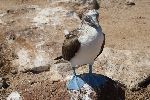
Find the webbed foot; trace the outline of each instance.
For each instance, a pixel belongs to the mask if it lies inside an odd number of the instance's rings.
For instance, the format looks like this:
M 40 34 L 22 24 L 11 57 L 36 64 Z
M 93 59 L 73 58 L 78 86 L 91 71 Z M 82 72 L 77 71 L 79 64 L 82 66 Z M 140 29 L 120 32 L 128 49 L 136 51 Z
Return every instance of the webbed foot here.
M 70 81 L 69 79 L 69 82 L 67 84 L 67 88 L 70 90 L 80 90 L 81 88 L 81 86 L 82 88 L 85 83 L 79 76 L 75 75 L 74 75 Z

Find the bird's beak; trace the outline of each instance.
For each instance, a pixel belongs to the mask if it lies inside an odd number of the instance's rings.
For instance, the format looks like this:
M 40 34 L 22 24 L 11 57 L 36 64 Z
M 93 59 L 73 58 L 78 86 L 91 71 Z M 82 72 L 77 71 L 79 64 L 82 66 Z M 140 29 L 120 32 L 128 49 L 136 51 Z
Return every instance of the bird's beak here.
M 92 18 L 93 23 L 98 27 L 99 26 L 99 22 L 98 18 L 100 17 L 96 16 Z

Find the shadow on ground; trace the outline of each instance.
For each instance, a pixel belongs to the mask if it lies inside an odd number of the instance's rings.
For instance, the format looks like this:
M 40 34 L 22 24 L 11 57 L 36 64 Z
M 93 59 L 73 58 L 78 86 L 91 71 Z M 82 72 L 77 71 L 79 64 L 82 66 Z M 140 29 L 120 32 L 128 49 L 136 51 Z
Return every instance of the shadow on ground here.
M 115 81 L 106 76 L 94 73 L 92 73 L 92 75 L 88 73 L 85 73 L 79 76 L 80 77 L 89 85 L 95 90 L 97 94 L 96 95 L 98 100 L 125 100 L 125 92 L 123 88 L 124 88 L 124 86 L 118 82 Z

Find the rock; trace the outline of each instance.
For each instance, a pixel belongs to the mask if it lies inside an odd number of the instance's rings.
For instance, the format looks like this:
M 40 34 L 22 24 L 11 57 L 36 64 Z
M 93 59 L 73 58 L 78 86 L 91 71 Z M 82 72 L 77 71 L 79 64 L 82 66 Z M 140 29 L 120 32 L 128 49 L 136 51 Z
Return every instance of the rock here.
M 4 12 L 0 10 L 0 24 L 3 24 L 1 25 L 5 24 L 3 20 L 1 18 L 6 15 L 6 12 Z
M 53 71 L 56 71 L 65 78 L 66 77 L 72 74 L 72 69 L 70 64 L 66 62 L 60 62 L 56 64 L 51 68 Z
M 147 77 L 149 78 L 147 78 L 138 84 L 139 87 L 146 88 L 150 83 L 150 76 Z
M 0 89 L 2 89 L 3 83 L 1 76 L 0 79 Z
M 126 5 L 132 5 L 130 6 L 134 5 L 135 5 L 135 4 L 134 0 L 126 0 Z
M 63 76 L 61 74 L 60 75 L 58 71 L 54 70 L 52 71 L 51 72 L 51 80 L 55 82 L 57 81 L 64 80 Z
M 17 74 L 18 72 L 18 70 L 16 69 L 12 69 L 11 72 L 13 74 Z
M 17 91 L 13 92 L 7 97 L 7 100 L 22 100 L 22 99 L 20 95 Z
M 36 74 L 46 71 L 49 71 L 50 69 L 50 64 L 49 66 L 45 66 L 33 67 L 33 68 L 28 70 L 28 71 L 33 73 Z
M 13 66 L 18 66 L 18 71 L 25 72 L 30 71 L 34 73 L 38 73 L 49 70 L 50 66 L 49 58 L 48 57 L 45 52 L 41 53 L 43 52 L 36 52 L 36 55 L 33 51 L 32 53 L 29 49 L 25 49 L 24 48 L 20 49 L 17 53 L 18 59 L 13 60 L 12 63 L 13 61 Z M 30 55 L 31 57 L 33 53 L 34 55 L 33 57 L 35 58 L 30 57 Z
M 2 86 L 5 90 L 6 89 L 10 86 L 10 83 L 8 78 L 2 78 Z
M 5 89 L 9 87 L 10 86 L 8 80 L 9 79 L 3 78 L 0 77 L 0 89 L 4 88 Z
M 121 82 L 123 85 L 124 83 L 126 87 L 130 89 L 134 89 L 138 88 L 140 83 L 147 79 L 150 75 L 150 52 L 148 51 L 142 51 L 132 50 L 134 51 L 126 50 L 117 50 L 109 48 L 104 48 L 103 52 L 102 53 L 98 58 L 96 63 L 95 63 L 96 71 L 101 73 L 102 74 L 107 76 L 114 80 Z M 98 67 L 101 66 L 101 68 Z
M 72 73 L 72 69 L 70 65 L 67 61 L 63 60 L 60 60 L 56 61 L 53 65 L 52 63 L 50 71 L 51 75 L 51 80 L 56 81 L 61 80 L 66 81 L 67 80 L 66 77 L 71 75 Z

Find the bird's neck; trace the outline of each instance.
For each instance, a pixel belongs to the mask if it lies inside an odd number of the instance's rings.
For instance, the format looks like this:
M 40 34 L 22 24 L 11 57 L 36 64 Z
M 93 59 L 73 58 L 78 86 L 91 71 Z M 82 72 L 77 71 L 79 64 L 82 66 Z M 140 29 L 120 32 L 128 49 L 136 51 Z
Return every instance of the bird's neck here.
M 82 29 L 91 28 L 97 29 L 95 30 L 101 33 L 102 31 L 102 29 L 100 25 L 93 25 L 85 23 L 82 23 L 81 26 Z

